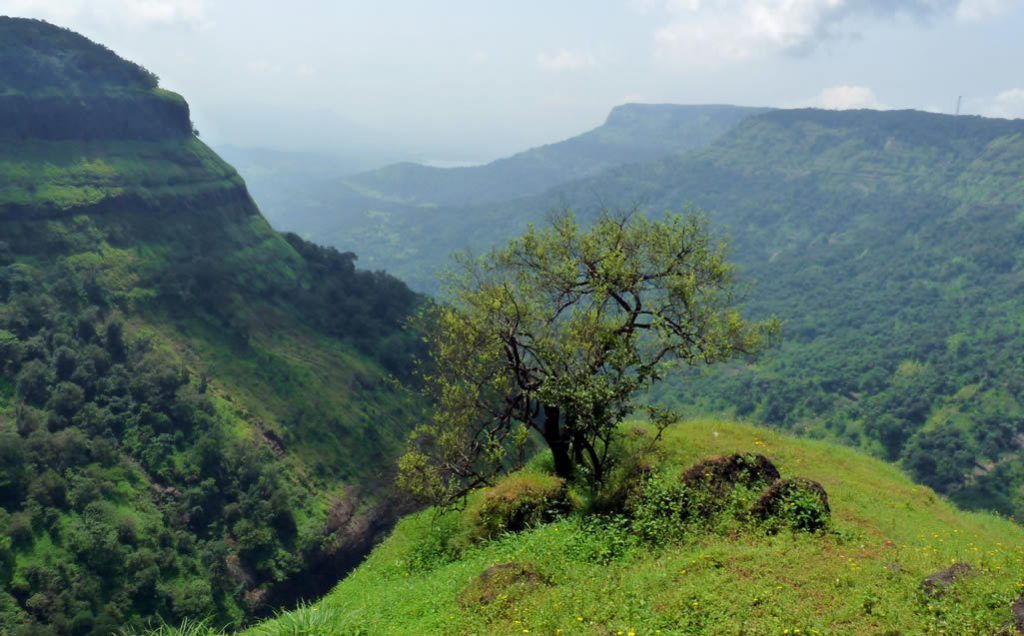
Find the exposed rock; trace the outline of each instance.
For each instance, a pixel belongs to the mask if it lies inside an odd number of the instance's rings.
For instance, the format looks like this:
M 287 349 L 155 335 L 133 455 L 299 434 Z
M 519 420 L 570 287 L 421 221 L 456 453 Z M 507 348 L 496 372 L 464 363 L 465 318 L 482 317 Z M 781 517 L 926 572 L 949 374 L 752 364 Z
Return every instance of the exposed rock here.
M 757 487 L 772 483 L 780 478 L 780 473 L 773 463 L 765 456 L 761 454 L 745 453 L 709 458 L 698 463 L 686 471 L 680 478 L 684 484 L 708 488 L 716 495 L 723 495 L 729 490 L 738 485 Z
M 264 441 L 277 459 L 283 458 L 285 454 L 284 440 L 273 430 L 260 426 L 259 431 Z
M 344 497 L 340 496 L 332 498 L 327 516 L 326 528 L 327 532 L 331 534 L 336 533 L 347 526 L 353 518 L 358 500 L 358 493 L 351 489 L 353 491 L 347 491 Z
M 459 596 L 459 602 L 465 607 L 478 607 L 499 601 L 505 603 L 517 600 L 536 587 L 549 584 L 548 580 L 536 570 L 535 566 L 529 563 L 511 562 L 492 566 L 471 581 Z
M 1011 609 L 1013 616 L 1013 625 L 1017 634 L 1024 634 L 1024 596 L 1021 596 L 1012 604 Z
M 921 587 L 923 592 L 930 597 L 937 597 L 942 595 L 953 583 L 967 575 L 972 573 L 975 569 L 970 564 L 962 562 L 952 564 L 948 567 L 930 575 L 923 580 Z

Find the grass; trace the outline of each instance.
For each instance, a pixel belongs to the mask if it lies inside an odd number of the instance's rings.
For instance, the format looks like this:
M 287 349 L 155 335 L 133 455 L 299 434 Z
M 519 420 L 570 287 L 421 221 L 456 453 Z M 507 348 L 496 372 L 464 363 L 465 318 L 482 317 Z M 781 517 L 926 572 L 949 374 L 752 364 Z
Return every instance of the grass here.
M 1013 522 L 991 515 L 963 512 L 927 489 L 913 484 L 896 468 L 852 451 L 820 442 L 790 438 L 760 428 L 711 420 L 682 423 L 667 434 L 659 472 L 672 476 L 706 456 L 746 451 L 764 453 L 775 462 L 784 477 L 801 476 L 819 481 L 828 490 L 833 512 L 832 530 L 817 534 L 783 532 L 772 536 L 753 528 L 693 533 L 680 541 L 653 545 L 640 541 L 620 523 L 574 515 L 529 531 L 453 550 L 444 538 L 458 532 L 464 513 L 423 512 L 406 518 L 364 564 L 319 603 L 259 625 L 247 633 L 257 635 L 314 633 L 343 634 L 993 634 L 1011 622 L 1010 605 L 1024 587 L 1024 534 Z M 510 561 L 533 564 L 547 582 L 481 607 L 460 605 L 459 595 L 487 568 Z M 920 589 L 924 577 L 961 560 L 976 568 L 939 598 L 927 598 Z M 300 631 L 316 623 L 323 632 Z
M 16 143 L 0 143 L 0 205 L 13 205 L 65 211 L 133 193 L 144 198 L 191 195 L 234 188 L 242 183 L 235 171 L 198 139 L 184 141 L 101 140 L 93 141 L 20 141 Z

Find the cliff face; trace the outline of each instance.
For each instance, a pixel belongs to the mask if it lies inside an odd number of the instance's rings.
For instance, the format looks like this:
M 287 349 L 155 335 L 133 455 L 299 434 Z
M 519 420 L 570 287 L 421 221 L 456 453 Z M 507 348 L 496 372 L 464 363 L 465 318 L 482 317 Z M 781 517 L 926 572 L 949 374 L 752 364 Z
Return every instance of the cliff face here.
M 388 378 L 408 371 L 417 344 L 400 326 L 420 299 L 390 275 L 357 271 L 353 255 L 323 249 L 274 231 L 256 208 L 240 176 L 194 135 L 185 100 L 158 87 L 156 76 L 76 34 L 38 21 L 0 18 L 0 634 L 23 624 L 58 634 L 106 634 L 151 620 L 214 617 L 217 624 L 239 624 L 290 600 L 324 591 L 373 544 L 373 537 L 389 527 L 398 507 L 387 490 L 389 463 L 420 409 L 418 401 Z

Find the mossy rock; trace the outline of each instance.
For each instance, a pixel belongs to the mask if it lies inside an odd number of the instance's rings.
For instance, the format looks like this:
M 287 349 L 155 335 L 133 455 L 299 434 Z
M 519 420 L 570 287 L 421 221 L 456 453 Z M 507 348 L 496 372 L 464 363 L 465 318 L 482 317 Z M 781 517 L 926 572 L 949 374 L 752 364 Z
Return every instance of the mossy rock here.
M 699 487 L 707 490 L 712 494 L 720 496 L 737 486 L 744 486 L 752 488 L 760 488 L 772 483 L 780 478 L 780 473 L 774 464 L 764 455 L 751 453 L 738 453 L 733 455 L 714 457 L 703 460 L 684 472 L 680 478 L 683 484 L 689 487 Z
M 945 591 L 957 581 L 974 572 L 975 568 L 969 564 L 964 562 L 957 562 L 928 576 L 922 581 L 921 588 L 925 595 L 933 598 L 941 596 Z
M 769 530 L 776 530 L 781 526 L 787 526 L 797 530 L 816 531 L 825 529 L 828 525 L 831 513 L 827 493 L 819 483 L 812 480 L 797 477 L 777 480 L 765 491 L 751 509 L 751 517 L 769 524 Z
M 518 473 L 507 477 L 494 486 L 483 490 L 479 500 L 469 509 L 471 532 L 475 538 L 490 539 L 507 532 L 519 532 L 528 528 L 547 523 L 569 512 L 573 507 L 564 480 L 550 475 L 526 473 Z
M 549 584 L 547 578 L 540 574 L 534 565 L 528 562 L 510 562 L 492 566 L 473 579 L 459 595 L 458 600 L 463 607 L 474 608 L 496 604 L 507 604 L 515 602 L 537 587 Z

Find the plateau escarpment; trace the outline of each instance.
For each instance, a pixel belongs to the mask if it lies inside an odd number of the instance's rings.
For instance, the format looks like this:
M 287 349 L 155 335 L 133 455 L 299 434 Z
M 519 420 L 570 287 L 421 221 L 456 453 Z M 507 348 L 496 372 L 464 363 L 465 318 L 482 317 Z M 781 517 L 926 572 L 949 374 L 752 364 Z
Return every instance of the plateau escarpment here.
M 419 344 L 401 325 L 421 299 L 387 274 L 356 270 L 355 257 L 275 232 L 260 214 L 239 175 L 195 136 L 183 98 L 158 88 L 155 76 L 79 35 L 39 21 L 0 18 L 0 633 L 18 629 L 59 634 L 104 634 L 153 621 L 211 617 L 219 624 L 240 624 L 273 606 L 324 590 L 367 550 L 400 508 L 385 488 L 390 463 L 421 405 L 392 378 L 406 378 Z

